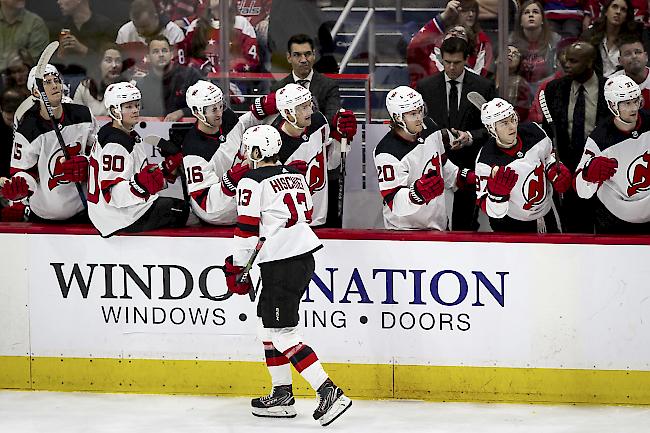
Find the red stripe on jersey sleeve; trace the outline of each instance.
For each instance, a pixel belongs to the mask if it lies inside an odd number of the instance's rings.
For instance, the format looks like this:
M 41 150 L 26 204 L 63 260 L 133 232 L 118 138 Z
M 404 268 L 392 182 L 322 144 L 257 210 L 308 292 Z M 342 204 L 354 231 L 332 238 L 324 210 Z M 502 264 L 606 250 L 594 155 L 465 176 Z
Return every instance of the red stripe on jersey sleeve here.
M 209 188 L 205 188 L 205 189 L 198 190 L 191 193 L 190 194 L 190 195 L 195 201 L 199 206 L 202 209 L 207 212 L 207 200 L 208 196 Z
M 10 167 L 10 175 L 12 176 L 20 172 L 24 172 L 32 176 L 35 180 L 39 179 L 38 171 L 38 167 L 36 165 L 26 170 L 13 167 Z
M 125 179 L 118 177 L 118 178 L 110 180 L 102 181 L 100 183 L 100 188 L 105 199 L 106 203 L 109 203 L 111 199 L 111 190 L 110 190 L 112 187 L 120 182 L 124 181 Z
M 259 235 L 259 232 L 255 233 L 255 232 L 243 230 L 238 227 L 234 229 L 234 235 L 235 237 L 246 238 L 257 236 Z
M 242 224 L 249 225 L 258 226 L 260 222 L 260 218 L 258 217 L 249 216 L 245 215 L 239 215 L 237 218 L 237 224 Z

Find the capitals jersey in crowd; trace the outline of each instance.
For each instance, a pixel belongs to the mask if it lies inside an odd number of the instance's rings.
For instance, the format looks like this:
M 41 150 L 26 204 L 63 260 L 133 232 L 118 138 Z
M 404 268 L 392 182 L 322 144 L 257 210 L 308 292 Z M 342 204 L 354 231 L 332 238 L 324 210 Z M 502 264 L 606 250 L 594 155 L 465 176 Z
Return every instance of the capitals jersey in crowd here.
M 642 109 L 639 113 L 639 119 L 635 129 L 629 133 L 622 132 L 614 124 L 614 119 L 610 118 L 595 129 L 586 142 L 584 152 L 576 171 L 576 189 L 580 197 L 589 198 L 596 194 L 598 198 L 609 211 L 619 219 L 632 223 L 642 223 L 650 221 L 650 114 Z M 584 180 L 582 172 L 592 159 L 598 156 L 613 158 L 618 161 L 618 167 L 613 177 L 605 181 L 601 185 Z
M 37 103 L 33 108 L 29 109 L 18 124 L 14 138 L 11 166 L 12 175 L 24 177 L 33 194 L 29 199 L 30 210 L 37 216 L 49 220 L 64 220 L 72 217 L 85 209 L 75 184 L 61 179 L 63 172 L 62 164 L 65 159 L 58 140 L 49 120 L 43 119 L 39 113 L 39 107 Z M 95 119 L 88 108 L 82 105 L 63 103 L 63 117 L 59 121 L 61 134 L 70 156 L 87 155 L 94 143 L 97 130 L 97 125 Z
M 377 169 L 380 191 L 383 197 L 383 213 L 385 227 L 389 229 L 408 230 L 427 229 L 446 230 L 448 226 L 448 219 L 444 193 L 423 205 L 416 204 L 409 197 L 409 188 L 425 174 L 432 170 L 443 177 L 445 187 L 455 192 L 457 185 L 458 168 L 446 157 L 445 144 L 449 144 L 449 135 L 447 130 L 440 130 L 428 116 L 424 121 L 425 128 L 414 143 L 406 141 L 391 131 L 378 143 L 374 153 L 374 159 Z
M 552 208 L 553 188 L 547 177 L 547 171 L 556 160 L 552 151 L 552 142 L 537 123 L 525 123 L 518 126 L 516 145 L 509 149 L 504 149 L 497 146 L 496 141 L 492 136 L 479 152 L 476 165 L 477 187 L 477 200 L 483 211 L 491 218 L 502 218 L 506 215 L 516 220 L 523 221 L 533 221 L 545 216 Z M 493 200 L 487 190 L 487 181 L 496 166 L 509 167 L 518 174 L 517 182 L 512 190 L 508 201 L 500 202 Z
M 146 198 L 142 198 L 134 193 L 130 184 L 131 179 L 147 164 L 147 158 L 139 136 L 135 131 L 130 134 L 115 127 L 109 122 L 99 130 L 97 143 L 93 146 L 89 163 L 88 196 L 88 208 L 89 216 L 93 224 L 100 232 L 103 237 L 107 237 L 133 224 L 152 206 L 158 195 L 153 194 Z
M 207 45 L 199 57 L 192 57 L 192 41 L 197 30 L 198 20 L 194 20 L 187 29 L 187 35 L 183 41 L 178 44 L 178 50 L 177 59 L 179 64 L 195 67 L 206 73 L 215 73 L 221 71 L 222 63 L 219 58 L 221 33 L 219 20 L 212 20 L 208 36 Z M 255 30 L 247 19 L 239 15 L 235 19 L 233 29 L 234 34 L 231 41 L 230 62 L 229 70 L 237 72 L 251 72 L 256 71 L 259 65 L 259 58 L 258 47 Z
M 259 237 L 265 237 L 266 241 L 258 256 L 258 263 L 264 263 L 286 259 L 315 251 L 322 247 L 321 242 L 309 226 L 313 210 L 313 203 L 303 175 L 291 167 L 278 165 L 263 167 L 247 172 L 237 186 L 237 227 L 234 232 L 236 245 L 233 261 L 235 265 L 244 266 L 254 249 Z
M 185 167 L 188 190 L 191 197 L 190 203 L 195 214 L 202 220 L 211 224 L 224 225 L 231 225 L 236 223 L 236 203 L 235 198 L 224 193 L 221 187 L 222 177 L 231 167 L 237 163 L 242 162 L 243 154 L 240 149 L 243 134 L 249 127 L 264 123 L 254 117 L 252 113 L 248 112 L 239 117 L 230 109 L 225 109 L 222 116 L 222 125 L 219 132 L 214 135 L 208 135 L 200 131 L 196 126 L 189 131 L 183 141 L 182 149 L 184 157 L 183 162 Z
M 254 27 L 260 22 L 268 18 L 271 10 L 272 0 L 238 0 L 238 8 L 240 15 L 244 16 Z
M 305 129 L 300 137 L 293 137 L 285 133 L 281 127 L 285 119 L 278 115 L 272 124 L 280 133 L 282 140 L 282 144 L 279 154 L 279 161 L 285 165 L 293 161 L 300 160 L 307 162 L 307 171 L 306 176 L 308 189 L 312 195 L 314 206 L 314 211 L 311 225 L 316 226 L 324 224 L 327 216 L 328 204 L 328 189 L 327 170 L 335 168 L 328 166 L 328 162 L 333 159 L 328 157 L 328 151 L 334 152 L 335 146 L 329 146 L 330 140 L 329 136 L 330 132 L 329 125 L 321 112 L 314 112 L 311 117 L 311 125 Z

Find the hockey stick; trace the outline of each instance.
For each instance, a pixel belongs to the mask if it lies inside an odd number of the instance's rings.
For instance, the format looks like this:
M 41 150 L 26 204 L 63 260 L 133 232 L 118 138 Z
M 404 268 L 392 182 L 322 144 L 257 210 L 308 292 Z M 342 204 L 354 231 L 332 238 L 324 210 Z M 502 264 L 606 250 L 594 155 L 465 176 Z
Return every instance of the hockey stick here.
M 253 265 L 255 260 L 259 253 L 266 239 L 265 237 L 260 237 L 251 256 L 245 266 L 242 272 L 237 279 L 237 283 L 240 284 L 249 278 L 249 272 Z M 253 290 L 249 291 L 249 296 L 252 302 L 255 300 L 257 290 L 259 286 L 259 281 L 257 287 Z
M 344 201 L 344 193 L 346 170 L 346 158 L 348 150 L 348 141 L 347 137 L 342 137 L 340 143 L 341 162 L 340 163 L 340 172 L 338 190 L 338 216 L 342 221 Z
M 187 178 L 186 178 L 184 165 L 182 161 L 178 169 L 180 172 L 179 176 L 181 180 L 181 186 L 183 194 L 183 198 L 188 204 L 190 201 L 190 196 L 188 191 L 187 182 Z M 159 145 L 160 141 L 165 139 L 159 136 L 153 135 L 147 135 L 142 141 L 156 148 L 160 151 Z
M 58 143 L 66 160 L 70 160 L 70 156 L 59 128 L 59 124 L 57 120 L 54 116 L 52 107 L 46 94 L 44 86 L 44 76 L 46 68 L 51 58 L 59 46 L 59 41 L 54 41 L 47 46 L 41 55 L 37 64 L 35 74 L 36 84 L 42 100 L 58 141 Z M 75 182 L 75 184 L 78 194 L 85 209 L 88 207 L 86 197 L 80 182 Z
M 471 103 L 480 111 L 483 105 L 487 102 L 485 98 L 480 94 L 478 92 L 472 91 L 467 94 L 467 98 L 470 103 Z
M 544 90 L 541 90 L 539 96 L 539 101 L 541 109 L 545 119 L 551 128 L 553 133 L 552 144 L 553 152 L 555 153 L 556 165 L 556 169 L 559 176 L 560 170 L 560 163 L 557 145 L 557 132 L 555 123 L 554 123 L 548 107 L 546 99 Z M 563 198 L 563 194 L 558 194 L 560 201 L 560 205 Z

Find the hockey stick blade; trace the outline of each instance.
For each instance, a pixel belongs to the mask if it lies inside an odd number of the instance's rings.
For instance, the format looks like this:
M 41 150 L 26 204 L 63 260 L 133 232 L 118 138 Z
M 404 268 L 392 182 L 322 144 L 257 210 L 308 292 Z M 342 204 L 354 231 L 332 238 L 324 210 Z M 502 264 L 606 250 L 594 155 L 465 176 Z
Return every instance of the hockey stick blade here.
M 467 94 L 467 98 L 469 101 L 471 103 L 480 111 L 483 105 L 487 102 L 485 98 L 480 94 L 478 92 L 472 91 Z
M 147 144 L 157 147 L 160 141 L 165 139 L 164 138 L 156 135 L 149 135 L 145 137 L 144 137 L 142 141 Z
M 53 41 L 45 48 L 40 57 L 36 68 L 35 75 L 36 79 L 43 80 L 47 64 L 48 64 L 59 46 L 59 41 Z

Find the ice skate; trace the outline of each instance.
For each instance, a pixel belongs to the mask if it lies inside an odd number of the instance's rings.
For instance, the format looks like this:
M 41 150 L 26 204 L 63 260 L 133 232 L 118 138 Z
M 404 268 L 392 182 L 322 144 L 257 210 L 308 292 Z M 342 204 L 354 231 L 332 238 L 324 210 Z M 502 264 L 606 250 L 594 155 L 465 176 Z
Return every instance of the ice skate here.
M 295 401 L 292 390 L 292 385 L 282 385 L 273 387 L 272 393 L 264 397 L 256 398 L 251 400 L 252 414 L 256 416 L 263 417 L 293 418 L 297 415 L 294 407 Z
M 350 407 L 352 403 L 351 399 L 344 395 L 343 391 L 338 387 L 328 378 L 319 388 L 317 392 L 318 398 L 318 405 L 313 414 L 314 419 L 319 421 L 322 426 L 326 426 L 332 423 Z

